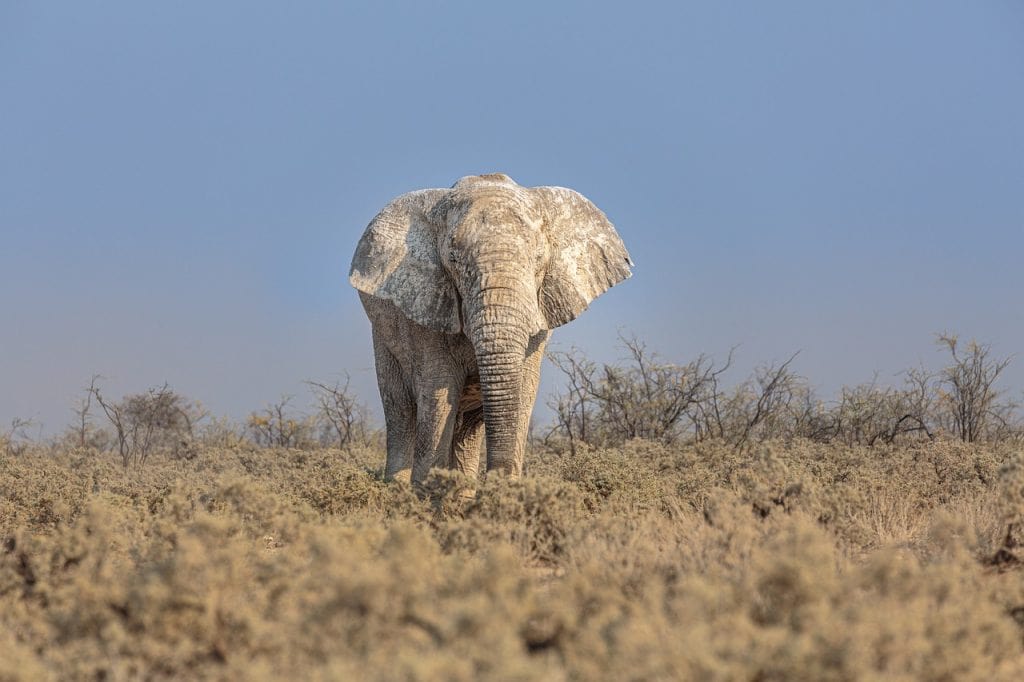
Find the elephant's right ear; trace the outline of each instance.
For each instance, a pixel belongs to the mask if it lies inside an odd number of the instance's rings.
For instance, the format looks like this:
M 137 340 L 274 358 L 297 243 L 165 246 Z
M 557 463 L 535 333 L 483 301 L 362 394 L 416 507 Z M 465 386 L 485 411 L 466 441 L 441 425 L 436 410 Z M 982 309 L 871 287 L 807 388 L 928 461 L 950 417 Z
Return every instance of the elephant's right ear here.
M 358 244 L 352 263 L 349 280 L 356 289 L 370 295 L 392 301 L 408 318 L 421 325 L 436 331 L 456 333 L 461 330 L 458 294 L 452 281 L 440 260 L 437 249 L 440 226 L 430 218 L 431 209 L 447 194 L 447 190 L 419 190 L 400 196 L 387 206 L 371 221 Z

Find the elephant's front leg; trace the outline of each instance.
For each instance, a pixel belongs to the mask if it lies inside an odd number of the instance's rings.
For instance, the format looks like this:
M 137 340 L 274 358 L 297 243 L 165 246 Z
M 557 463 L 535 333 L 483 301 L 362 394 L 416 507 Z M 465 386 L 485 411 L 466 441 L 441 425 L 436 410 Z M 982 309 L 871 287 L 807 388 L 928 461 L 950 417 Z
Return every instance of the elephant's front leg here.
M 446 466 L 450 456 L 458 403 L 464 377 L 447 376 L 442 374 L 423 378 L 417 394 L 416 435 L 415 452 L 412 475 L 413 485 L 421 485 L 426 479 L 432 466 Z
M 386 480 L 410 481 L 414 454 L 416 426 L 416 407 L 415 396 L 411 392 L 400 364 L 374 327 L 374 345 L 377 377 L 385 416 L 386 428 L 386 447 L 387 451 L 385 473 Z

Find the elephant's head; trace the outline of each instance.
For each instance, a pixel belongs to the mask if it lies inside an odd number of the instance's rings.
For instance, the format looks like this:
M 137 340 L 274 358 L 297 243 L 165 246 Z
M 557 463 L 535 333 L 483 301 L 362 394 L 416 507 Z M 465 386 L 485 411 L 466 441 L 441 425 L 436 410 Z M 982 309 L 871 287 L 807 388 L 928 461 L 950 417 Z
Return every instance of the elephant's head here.
M 630 275 L 631 259 L 611 223 L 597 207 L 575 191 L 559 187 L 521 187 L 505 174 L 464 177 L 449 189 L 431 189 L 408 193 L 391 202 L 370 224 L 356 249 L 349 280 L 361 292 L 390 300 L 414 322 L 436 331 L 467 334 L 476 350 L 484 398 L 489 463 L 511 457 L 522 434 L 516 433 L 515 416 L 525 351 L 530 338 L 539 331 L 558 327 L 576 318 L 599 295 Z

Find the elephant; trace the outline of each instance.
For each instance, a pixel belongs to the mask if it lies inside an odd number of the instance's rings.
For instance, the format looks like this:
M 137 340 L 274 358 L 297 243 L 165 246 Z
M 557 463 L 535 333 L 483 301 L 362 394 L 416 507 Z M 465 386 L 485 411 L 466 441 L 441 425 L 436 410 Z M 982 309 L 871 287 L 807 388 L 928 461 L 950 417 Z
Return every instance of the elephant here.
M 475 478 L 479 472 L 481 443 L 485 441 L 487 471 L 518 479 L 522 474 L 529 421 L 538 390 L 541 363 L 550 331 L 575 319 L 598 295 L 632 275 L 632 260 L 610 221 L 595 205 L 574 190 L 553 186 L 523 187 L 503 173 L 464 177 L 447 189 L 424 189 L 397 196 L 369 223 L 356 248 L 349 275 L 370 321 L 377 376 L 386 422 L 386 479 L 422 484 L 433 467 L 453 468 Z

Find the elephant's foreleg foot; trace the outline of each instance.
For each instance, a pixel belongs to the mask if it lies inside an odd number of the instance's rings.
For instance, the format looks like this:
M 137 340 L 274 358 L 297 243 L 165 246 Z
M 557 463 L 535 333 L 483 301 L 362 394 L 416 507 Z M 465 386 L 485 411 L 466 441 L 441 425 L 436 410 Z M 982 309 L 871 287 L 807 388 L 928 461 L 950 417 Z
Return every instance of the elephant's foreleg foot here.
M 401 369 L 396 359 L 375 337 L 376 366 L 386 425 L 386 449 L 385 480 L 410 482 L 411 478 L 416 430 L 416 403 L 404 380 Z

